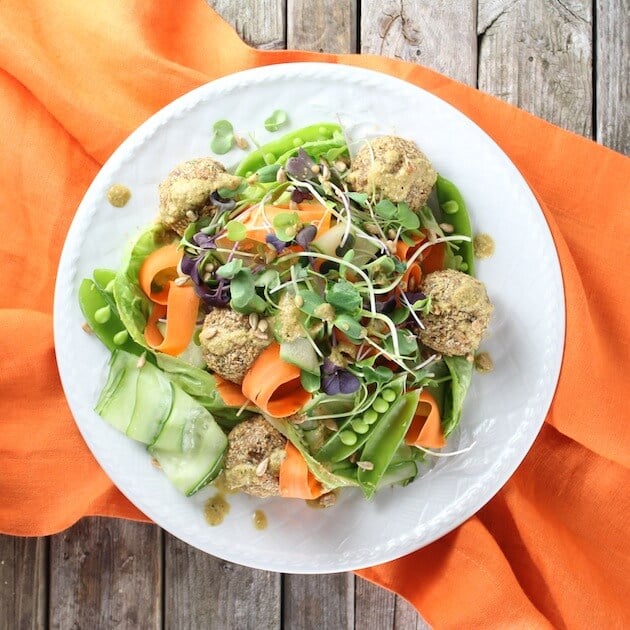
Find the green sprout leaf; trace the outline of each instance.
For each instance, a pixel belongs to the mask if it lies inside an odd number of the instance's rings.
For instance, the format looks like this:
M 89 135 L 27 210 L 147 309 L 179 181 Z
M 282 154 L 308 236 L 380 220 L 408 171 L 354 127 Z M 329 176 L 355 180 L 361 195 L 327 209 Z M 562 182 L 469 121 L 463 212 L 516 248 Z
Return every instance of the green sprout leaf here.
M 266 302 L 256 293 L 254 281 L 251 272 L 247 269 L 241 269 L 232 279 L 230 284 L 231 300 L 230 305 L 235 311 L 246 314 L 252 312 L 263 313 L 266 308 Z
M 297 212 L 283 212 L 275 216 L 273 220 L 273 225 L 277 237 L 284 242 L 289 242 L 293 240 L 296 235 L 299 218 Z
M 407 230 L 417 230 L 420 226 L 420 220 L 418 216 L 412 211 L 406 203 L 400 202 L 397 207 L 398 220 L 402 227 Z
M 223 154 L 227 153 L 232 149 L 234 142 L 234 134 L 232 124 L 227 120 L 219 120 L 214 123 L 212 130 L 213 131 L 210 148 L 215 154 Z
M 397 207 L 390 200 L 384 199 L 377 203 L 374 207 L 375 213 L 379 216 L 385 219 L 390 220 L 394 219 L 397 214 Z
M 273 132 L 277 131 L 288 123 L 288 117 L 287 113 L 283 110 L 275 110 L 264 122 L 265 129 L 268 131 Z
M 300 310 L 308 315 L 317 317 L 315 311 L 325 303 L 321 296 L 314 291 L 306 290 L 301 290 L 298 294 L 301 299 L 301 305 L 299 306 Z
M 357 321 L 349 315 L 343 313 L 336 316 L 334 323 L 335 327 L 342 331 L 345 335 L 354 340 L 361 340 L 365 335 L 365 328 Z
M 232 220 L 227 223 L 226 227 L 227 233 L 227 238 L 234 242 L 238 242 L 243 240 L 246 238 L 247 230 L 246 226 L 242 223 L 236 220 Z
M 360 206 L 364 208 L 368 207 L 367 206 L 368 196 L 366 193 L 349 192 L 348 197 Z
M 431 308 L 431 296 L 427 296 L 426 298 L 415 301 L 412 305 L 413 309 L 417 312 L 421 312 L 422 314 L 426 315 L 430 312 Z
M 370 366 L 364 366 L 362 369 L 364 381 L 368 384 L 375 383 L 382 384 L 386 384 L 392 381 L 394 377 L 393 371 L 389 368 L 385 366 L 378 366 L 374 368 Z
M 340 281 L 328 286 L 325 293 L 326 301 L 334 307 L 336 312 L 343 312 L 356 315 L 362 306 L 362 298 L 357 288 L 349 282 L 341 279 Z
M 219 267 L 216 272 L 219 276 L 225 279 L 233 279 L 240 271 L 244 262 L 240 259 L 235 259 Z
M 269 183 L 276 182 L 276 177 L 278 172 L 280 168 L 280 164 L 271 164 L 260 168 L 257 172 L 258 178 L 259 183 Z

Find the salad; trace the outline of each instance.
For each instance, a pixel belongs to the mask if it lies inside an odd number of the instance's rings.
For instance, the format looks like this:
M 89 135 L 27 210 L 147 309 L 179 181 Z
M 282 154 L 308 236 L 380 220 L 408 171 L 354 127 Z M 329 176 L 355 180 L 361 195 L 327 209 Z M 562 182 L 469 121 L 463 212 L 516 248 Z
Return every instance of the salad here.
M 338 124 L 319 123 L 287 134 L 248 153 L 232 173 L 213 157 L 201 157 L 176 166 L 159 186 L 159 216 L 134 242 L 118 270 L 98 269 L 80 285 L 79 301 L 88 329 L 111 351 L 108 375 L 95 409 L 103 419 L 131 438 L 145 444 L 154 461 L 178 489 L 189 496 L 220 476 L 227 489 L 261 497 L 277 496 L 333 503 L 338 489 L 357 486 L 368 500 L 382 487 L 412 482 L 430 455 L 438 455 L 461 420 L 463 403 L 472 378 L 474 355 L 486 331 L 493 309 L 483 284 L 474 277 L 471 222 L 457 186 L 440 176 L 416 144 L 398 136 L 375 137 L 353 148 Z

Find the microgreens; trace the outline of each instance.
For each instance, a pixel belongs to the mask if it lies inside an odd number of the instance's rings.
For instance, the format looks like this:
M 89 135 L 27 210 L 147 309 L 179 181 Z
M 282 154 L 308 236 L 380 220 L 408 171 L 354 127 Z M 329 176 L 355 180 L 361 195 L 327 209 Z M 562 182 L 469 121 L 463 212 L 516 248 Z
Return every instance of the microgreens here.
M 264 122 L 264 126 L 267 131 L 273 132 L 277 131 L 288 124 L 289 119 L 287 113 L 283 110 L 278 109 L 273 112 Z
M 212 129 L 211 150 L 217 154 L 224 154 L 229 152 L 232 148 L 234 144 L 234 133 L 232 124 L 227 120 L 219 120 L 214 123 Z

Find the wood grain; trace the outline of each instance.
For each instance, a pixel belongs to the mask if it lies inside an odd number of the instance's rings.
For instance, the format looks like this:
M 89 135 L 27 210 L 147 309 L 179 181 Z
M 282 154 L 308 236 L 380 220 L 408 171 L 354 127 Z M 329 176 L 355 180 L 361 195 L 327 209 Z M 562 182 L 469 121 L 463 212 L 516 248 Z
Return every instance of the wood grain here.
M 355 626 L 355 606 L 354 585 L 355 579 L 353 573 L 314 576 L 306 575 L 285 575 L 283 587 L 283 627 L 289 630 L 333 629 L 337 630 L 352 629 L 360 626 Z M 368 625 L 361 628 L 378 628 L 378 626 Z
M 355 52 L 357 43 L 357 0 L 321 0 L 314 4 L 312 0 L 288 0 L 287 9 L 287 47 L 320 52 L 340 53 Z
M 272 630 L 280 627 L 281 578 L 279 574 L 251 569 L 224 561 L 198 551 L 170 535 L 165 534 L 164 626 L 170 630 L 187 630 L 191 628 L 210 628 L 214 630 L 233 629 Z
M 630 0 L 596 0 L 596 62 L 595 71 L 596 83 L 596 139 L 603 144 L 630 156 Z
M 479 0 L 478 32 L 479 36 L 479 88 L 540 116 L 562 127 L 588 137 L 592 130 L 592 16 L 591 0 L 529 0 L 525 1 L 505 0 Z
M 245 0 L 241 1 L 227 0 L 206 0 L 227 22 L 231 24 L 243 39 L 249 44 L 257 48 L 268 50 L 286 48 L 285 16 L 286 10 L 286 0 Z
M 361 52 L 366 53 L 380 54 L 425 65 L 460 81 L 473 85 L 476 81 L 477 54 L 476 13 L 476 0 L 363 0 L 361 7 Z
M 22 630 L 44 628 L 47 622 L 47 588 L 48 544 L 46 538 L 20 538 L 0 535 L 0 628 Z
M 50 553 L 50 584 L 49 619 L 51 628 L 62 630 L 104 628 L 111 629 L 162 628 L 161 604 L 162 584 L 161 530 L 153 525 L 103 518 L 89 518 L 83 520 L 68 530 L 51 538 Z
M 429 627 L 418 614 L 414 607 L 402 598 L 364 579 L 357 578 L 355 590 L 355 628 L 373 628 L 393 630 L 427 630 Z

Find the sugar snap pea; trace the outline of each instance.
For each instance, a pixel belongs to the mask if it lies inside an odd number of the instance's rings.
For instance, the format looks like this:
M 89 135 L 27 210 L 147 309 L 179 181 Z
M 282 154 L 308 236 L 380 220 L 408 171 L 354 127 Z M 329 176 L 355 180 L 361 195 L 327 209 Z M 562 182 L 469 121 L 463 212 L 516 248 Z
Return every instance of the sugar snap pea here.
M 330 123 L 319 123 L 296 130 L 268 143 L 249 154 L 238 166 L 235 171 L 235 175 L 243 177 L 253 173 L 267 164 L 275 161 L 289 152 L 306 143 L 333 139 L 334 132 L 341 132 L 341 128 L 338 124 Z
M 472 240 L 472 228 L 470 219 L 465 202 L 457 186 L 450 181 L 438 174 L 436 186 L 437 199 L 446 216 L 446 221 L 452 225 L 454 229 L 454 233 L 470 237 Z M 459 248 L 458 252 L 462 257 L 464 265 L 466 265 L 465 271 L 470 275 L 474 276 L 474 257 L 472 241 L 458 243 Z
M 343 423 L 337 432 L 333 433 L 327 441 L 317 453 L 316 457 L 319 461 L 340 462 L 346 459 L 363 446 L 388 412 L 387 410 L 392 408 L 386 403 L 387 407 L 381 413 L 373 404 L 378 400 L 384 401 L 378 396 L 373 403 L 372 407 L 361 414 L 351 417 Z M 393 391 L 398 398 L 403 391 L 404 377 L 398 379 L 387 385 L 387 389 Z M 358 432 L 352 424 L 357 422 L 360 429 Z
M 79 304 L 87 323 L 97 336 L 107 348 L 113 351 L 120 349 L 140 356 L 145 350 L 143 347 L 131 340 L 128 336 L 118 334 L 126 330 L 115 310 L 109 303 L 105 293 L 90 279 L 84 279 L 79 288 Z M 104 313 L 104 309 L 108 309 L 109 313 L 108 317 L 97 316 L 97 312 Z
M 419 391 L 412 391 L 397 399 L 375 426 L 364 446 L 360 457 L 362 461 L 372 463 L 372 469 L 359 468 L 357 478 L 364 494 L 368 499 L 373 496 L 382 477 L 385 473 L 409 428 L 418 404 Z

